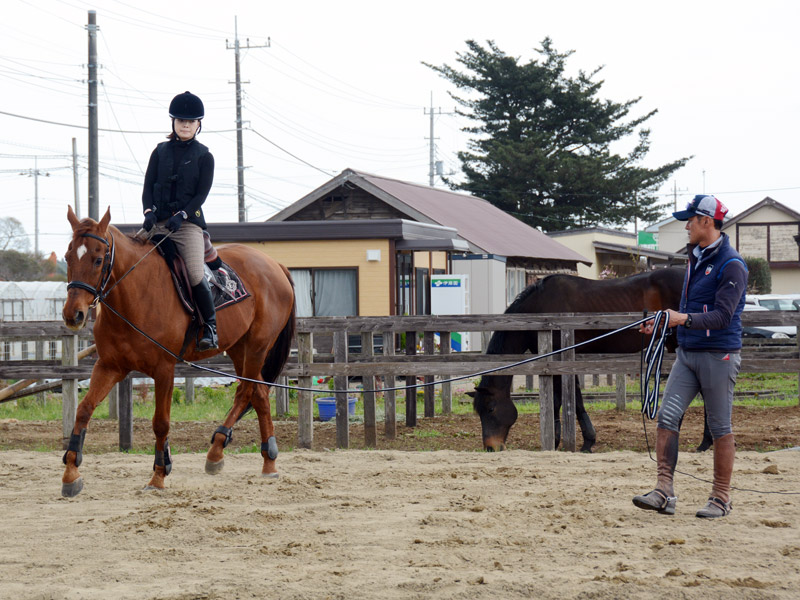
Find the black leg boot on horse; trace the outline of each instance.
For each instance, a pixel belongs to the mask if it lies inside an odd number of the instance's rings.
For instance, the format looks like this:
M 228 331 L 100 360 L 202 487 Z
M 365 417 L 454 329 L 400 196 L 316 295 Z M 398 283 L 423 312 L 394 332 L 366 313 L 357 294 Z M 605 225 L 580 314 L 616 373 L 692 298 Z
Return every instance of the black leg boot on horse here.
M 675 468 L 677 464 L 679 433 L 658 427 L 657 431 L 656 444 L 657 466 L 657 483 L 655 489 L 646 494 L 635 496 L 632 501 L 637 507 L 647 510 L 654 510 L 662 514 L 674 515 L 677 498 L 674 493 L 673 480 Z
M 712 492 L 705 507 L 699 510 L 695 515 L 699 518 L 717 518 L 726 516 L 732 511 L 732 504 L 730 500 L 730 486 L 735 454 L 735 447 L 734 434 L 730 433 L 715 440 L 713 445 L 714 453 L 714 472 Z
M 201 335 L 197 344 L 197 348 L 200 352 L 218 348 L 218 340 L 216 322 L 216 314 L 213 297 L 207 280 L 203 278 L 200 283 L 192 287 L 193 296 L 202 316 L 204 323 Z

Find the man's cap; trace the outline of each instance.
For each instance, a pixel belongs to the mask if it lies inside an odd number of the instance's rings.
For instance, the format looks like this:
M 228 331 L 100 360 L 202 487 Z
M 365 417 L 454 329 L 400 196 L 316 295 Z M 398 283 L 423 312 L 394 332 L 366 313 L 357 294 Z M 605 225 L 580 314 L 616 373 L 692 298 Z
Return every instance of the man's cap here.
M 680 221 L 685 221 L 694 216 L 706 216 L 722 221 L 729 210 L 724 204 L 715 197 L 711 195 L 696 195 L 687 205 L 686 210 L 675 212 L 672 213 L 674 218 Z

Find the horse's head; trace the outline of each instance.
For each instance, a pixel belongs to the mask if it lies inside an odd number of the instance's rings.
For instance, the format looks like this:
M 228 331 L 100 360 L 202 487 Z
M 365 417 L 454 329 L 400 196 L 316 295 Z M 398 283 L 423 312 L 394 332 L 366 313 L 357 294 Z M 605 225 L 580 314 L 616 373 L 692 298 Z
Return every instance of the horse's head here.
M 62 314 L 65 325 L 71 329 L 78 330 L 86 325 L 90 306 L 95 302 L 104 284 L 111 266 L 109 257 L 110 243 L 107 239 L 107 230 L 110 219 L 110 208 L 99 223 L 89 218 L 79 220 L 70 206 L 67 217 L 73 231 L 73 237 L 64 256 L 67 266 L 68 293 Z
M 480 418 L 482 427 L 482 438 L 484 449 L 488 451 L 501 451 L 505 449 L 505 443 L 511 426 L 516 422 L 518 413 L 508 391 L 503 388 L 480 385 L 474 391 L 466 393 L 473 398 L 473 408 Z

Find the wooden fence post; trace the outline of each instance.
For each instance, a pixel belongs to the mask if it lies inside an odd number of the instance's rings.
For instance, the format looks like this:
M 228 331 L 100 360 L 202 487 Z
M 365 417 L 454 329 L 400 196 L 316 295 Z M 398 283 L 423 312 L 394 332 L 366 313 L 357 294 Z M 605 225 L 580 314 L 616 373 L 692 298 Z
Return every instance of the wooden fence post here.
M 119 413 L 119 384 L 115 384 L 110 392 L 108 397 L 109 409 L 109 418 L 113 420 L 117 420 Z
M 452 410 L 452 386 L 451 382 L 443 382 L 441 386 L 442 410 L 442 414 L 451 414 Z M 447 355 L 451 354 L 451 332 L 440 332 L 440 354 Z M 442 379 L 448 379 L 452 376 L 449 374 L 442 375 Z
M 549 374 L 542 374 L 539 376 L 540 428 L 542 450 L 551 451 L 555 449 L 554 410 L 554 401 L 553 376 Z M 538 332 L 538 354 L 546 354 L 552 351 L 552 331 L 545 330 Z
M 406 385 L 405 395 L 406 413 L 406 427 L 416 427 L 417 422 L 416 375 L 405 375 Z M 407 357 L 416 355 L 416 343 L 417 335 L 416 331 L 406 332 L 406 340 L 405 349 Z
M 364 422 L 365 446 L 375 448 L 377 444 L 376 401 L 376 395 L 374 391 L 366 391 L 363 393 L 364 413 Z M 366 358 L 374 356 L 374 335 L 371 331 L 361 333 L 362 356 Z M 377 386 L 378 378 L 375 376 L 362 376 L 362 387 L 366 390 L 375 390 Z
M 63 449 L 67 448 L 75 425 L 78 397 L 77 379 L 70 379 L 64 378 L 62 381 L 62 443 Z M 78 335 L 67 335 L 62 337 L 62 366 L 77 366 L 78 362 Z
M 194 403 L 195 393 L 195 382 L 193 377 L 185 377 L 184 387 L 185 393 L 185 404 L 189 405 Z
M 423 388 L 424 408 L 424 417 L 431 418 L 435 416 L 435 390 L 433 385 L 435 378 L 433 375 L 426 375 L 423 380 L 427 385 Z M 423 335 L 423 348 L 424 354 L 429 356 L 433 355 L 435 350 L 434 335 L 434 331 L 425 331 Z
M 311 449 L 313 441 L 313 393 L 309 391 L 298 391 L 298 423 L 297 448 Z M 297 332 L 298 363 L 308 365 L 313 364 L 313 334 L 309 332 Z M 298 386 L 308 388 L 313 384 L 310 374 L 298 377 Z
M 127 377 L 117 384 L 119 389 L 118 395 L 119 435 L 119 446 L 121 451 L 127 451 L 133 448 L 133 383 L 132 376 L 128 375 Z
M 575 398 L 576 392 L 576 375 L 572 374 L 562 375 L 562 441 L 565 451 L 576 452 L 576 410 L 575 406 L 576 402 Z M 574 342 L 574 329 L 563 329 L 561 332 L 561 340 L 562 348 L 572 345 Z M 562 352 L 562 361 L 574 361 L 575 353 L 575 349 Z
M 276 418 L 279 418 L 289 412 L 289 396 L 288 389 L 280 387 L 275 388 L 275 410 Z M 283 385 L 288 385 L 288 376 L 282 375 L 277 378 L 276 383 Z
M 396 435 L 396 390 L 388 390 L 384 392 L 384 437 L 389 440 L 395 439 Z M 387 331 L 383 333 L 383 352 L 384 356 L 395 356 L 394 335 L 394 331 Z M 386 375 L 384 378 L 384 388 L 395 388 L 397 379 L 392 375 Z
M 626 373 L 616 373 L 616 411 L 625 411 L 626 407 Z
M 348 382 L 348 376 L 334 376 L 334 383 L 335 389 L 343 391 L 335 393 L 336 403 L 336 435 L 337 447 L 345 449 L 349 448 L 349 437 Z M 333 335 L 333 340 L 334 362 L 339 364 L 343 363 L 347 363 L 348 341 L 348 335 L 347 331 L 335 331 Z

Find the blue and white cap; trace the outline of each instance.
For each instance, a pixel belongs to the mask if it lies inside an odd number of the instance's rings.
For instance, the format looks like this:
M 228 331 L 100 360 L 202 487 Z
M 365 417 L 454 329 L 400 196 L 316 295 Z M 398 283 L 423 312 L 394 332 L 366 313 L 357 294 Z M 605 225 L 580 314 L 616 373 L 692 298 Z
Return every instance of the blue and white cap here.
M 686 210 L 675 212 L 672 213 L 674 218 L 680 221 L 685 221 L 694 216 L 707 216 L 713 219 L 722 221 L 729 210 L 724 204 L 715 197 L 711 195 L 696 195 L 687 205 Z

